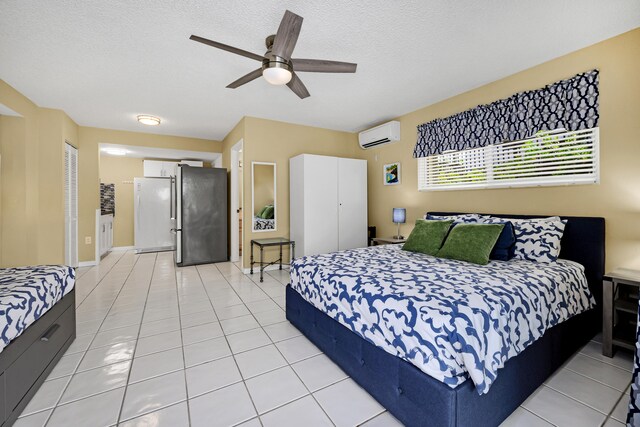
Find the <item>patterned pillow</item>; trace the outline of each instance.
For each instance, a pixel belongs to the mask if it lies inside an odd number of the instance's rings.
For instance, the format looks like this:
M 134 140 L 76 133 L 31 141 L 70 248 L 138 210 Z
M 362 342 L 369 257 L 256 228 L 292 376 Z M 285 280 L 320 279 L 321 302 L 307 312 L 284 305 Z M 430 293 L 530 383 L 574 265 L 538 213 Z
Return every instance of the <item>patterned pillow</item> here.
M 477 223 L 482 221 L 483 216 L 476 214 L 465 214 L 445 216 L 436 215 L 432 215 L 427 213 L 424 217 L 425 220 L 447 220 L 454 221 L 454 224 L 463 223 Z
M 561 240 L 567 220 L 562 220 L 558 217 L 525 219 L 503 218 L 492 217 L 484 222 L 496 223 L 508 221 L 513 224 L 516 238 L 515 247 L 515 254 L 514 258 L 538 262 L 555 262 L 559 256 Z

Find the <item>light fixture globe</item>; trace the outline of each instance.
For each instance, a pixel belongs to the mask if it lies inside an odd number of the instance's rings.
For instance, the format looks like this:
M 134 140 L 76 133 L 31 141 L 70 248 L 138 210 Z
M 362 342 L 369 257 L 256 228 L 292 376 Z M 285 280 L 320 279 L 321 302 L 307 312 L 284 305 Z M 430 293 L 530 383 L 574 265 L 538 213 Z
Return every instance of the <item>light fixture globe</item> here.
M 290 82 L 292 78 L 292 68 L 288 61 L 275 55 L 269 55 L 269 59 L 264 59 L 262 70 L 262 74 L 267 82 L 273 85 L 284 85 Z
M 161 121 L 158 117 L 147 115 L 138 115 L 137 117 L 137 121 L 142 124 L 153 126 L 160 125 Z

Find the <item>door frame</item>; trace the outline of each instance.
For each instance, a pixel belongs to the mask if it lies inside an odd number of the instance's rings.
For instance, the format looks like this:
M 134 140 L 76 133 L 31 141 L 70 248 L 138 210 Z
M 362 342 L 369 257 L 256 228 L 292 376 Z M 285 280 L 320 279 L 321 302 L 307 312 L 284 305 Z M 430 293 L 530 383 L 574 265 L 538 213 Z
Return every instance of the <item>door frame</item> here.
M 239 161 L 243 159 L 243 139 L 241 139 L 231 147 L 230 156 L 231 169 L 230 202 L 231 231 L 230 242 L 230 262 L 236 262 L 240 261 L 239 249 L 240 243 L 238 212 L 237 212 L 240 206 L 239 194 Z M 243 174 L 244 172 L 244 164 L 243 166 Z M 244 190 L 242 194 L 244 196 Z

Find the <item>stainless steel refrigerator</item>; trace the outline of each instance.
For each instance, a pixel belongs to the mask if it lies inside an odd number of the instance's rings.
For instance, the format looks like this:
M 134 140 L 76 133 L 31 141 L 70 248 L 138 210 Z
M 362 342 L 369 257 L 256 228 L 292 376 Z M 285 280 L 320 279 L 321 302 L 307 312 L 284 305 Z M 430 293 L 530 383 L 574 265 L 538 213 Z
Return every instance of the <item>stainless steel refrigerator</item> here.
M 228 228 L 227 213 L 227 170 L 220 168 L 211 168 L 193 167 L 186 165 L 178 165 L 175 177 L 172 177 L 172 218 L 175 224 L 172 230 L 175 234 L 175 258 L 177 266 L 183 266 L 228 261 L 227 242 L 227 232 Z

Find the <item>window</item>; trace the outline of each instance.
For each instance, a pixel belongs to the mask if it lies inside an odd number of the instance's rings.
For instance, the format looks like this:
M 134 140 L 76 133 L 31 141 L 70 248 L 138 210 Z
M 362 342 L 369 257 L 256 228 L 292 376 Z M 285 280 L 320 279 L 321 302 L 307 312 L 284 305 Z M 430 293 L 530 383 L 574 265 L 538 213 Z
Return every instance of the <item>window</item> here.
M 539 132 L 532 138 L 461 151 L 450 152 L 418 159 L 418 189 L 422 191 L 516 187 L 564 185 L 575 184 L 590 184 L 599 182 L 599 127 L 590 129 L 568 132 L 563 129 Z

